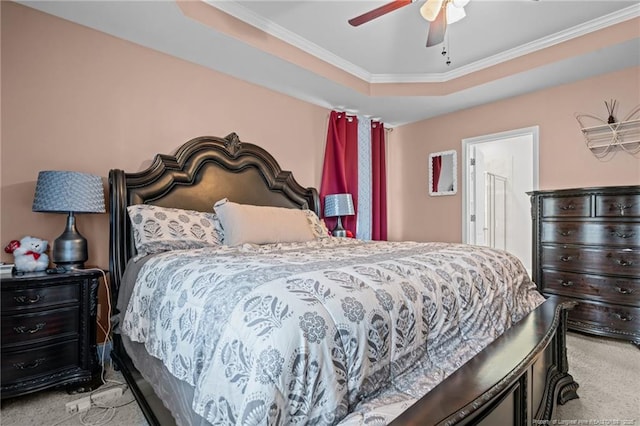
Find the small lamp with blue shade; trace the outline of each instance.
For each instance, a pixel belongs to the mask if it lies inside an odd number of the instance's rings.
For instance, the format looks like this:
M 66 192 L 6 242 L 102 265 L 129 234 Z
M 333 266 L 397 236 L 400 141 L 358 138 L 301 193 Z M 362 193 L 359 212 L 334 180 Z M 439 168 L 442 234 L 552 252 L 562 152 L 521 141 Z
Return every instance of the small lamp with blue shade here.
M 101 176 L 71 171 L 41 171 L 38 176 L 32 210 L 35 212 L 68 213 L 65 231 L 54 241 L 52 248 L 52 261 L 59 267 L 69 270 L 80 269 L 84 268 L 84 263 L 88 258 L 87 240 L 76 230 L 75 213 L 105 213 L 104 191 Z
M 338 237 L 346 237 L 347 233 L 342 224 L 341 217 L 355 214 L 352 197 L 348 192 L 343 194 L 333 194 L 325 196 L 324 205 L 324 217 L 337 217 L 337 221 L 336 225 L 332 231 L 332 235 Z

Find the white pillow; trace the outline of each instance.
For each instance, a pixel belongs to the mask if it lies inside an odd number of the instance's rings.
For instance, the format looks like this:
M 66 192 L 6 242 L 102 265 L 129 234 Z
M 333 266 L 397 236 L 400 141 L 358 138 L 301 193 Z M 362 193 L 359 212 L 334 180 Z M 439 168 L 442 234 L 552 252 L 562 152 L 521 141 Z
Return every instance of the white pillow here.
M 234 203 L 225 198 L 215 203 L 214 208 L 224 231 L 224 245 L 235 246 L 247 243 L 260 244 L 294 242 L 304 242 L 314 240 L 315 236 L 308 221 L 306 213 L 301 209 L 251 205 Z
M 162 207 L 144 204 L 140 204 L 127 207 L 133 230 L 136 249 L 138 253 L 137 258 L 150 254 L 166 251 L 180 249 L 199 248 L 210 246 L 222 245 L 223 237 L 220 223 L 215 213 Z

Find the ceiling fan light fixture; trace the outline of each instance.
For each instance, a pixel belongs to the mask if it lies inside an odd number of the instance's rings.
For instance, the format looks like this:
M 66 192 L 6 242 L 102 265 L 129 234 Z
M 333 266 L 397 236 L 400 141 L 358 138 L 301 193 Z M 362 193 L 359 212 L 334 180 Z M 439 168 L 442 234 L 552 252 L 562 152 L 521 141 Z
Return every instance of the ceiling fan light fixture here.
M 465 17 L 466 13 L 462 7 L 456 7 L 453 2 L 448 2 L 446 8 L 446 16 L 447 24 L 452 24 L 459 21 Z
M 420 13 L 424 19 L 428 21 L 433 22 L 436 18 L 440 11 L 442 7 L 444 0 L 428 0 L 420 7 Z

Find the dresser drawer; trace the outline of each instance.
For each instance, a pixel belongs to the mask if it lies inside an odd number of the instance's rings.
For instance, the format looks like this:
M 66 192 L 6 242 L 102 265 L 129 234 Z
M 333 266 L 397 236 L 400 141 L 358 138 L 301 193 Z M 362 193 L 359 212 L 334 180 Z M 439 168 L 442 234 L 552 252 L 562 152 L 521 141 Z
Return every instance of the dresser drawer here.
M 607 222 L 597 223 L 593 222 L 589 223 L 568 221 L 559 222 L 551 221 L 543 221 L 541 229 L 541 242 L 545 243 L 574 244 L 608 245 L 627 246 L 640 246 L 640 222 L 636 223 L 623 223 Z
M 578 300 L 578 305 L 573 309 L 569 311 L 569 325 L 578 326 L 575 328 L 582 328 L 591 329 L 592 326 L 597 330 L 604 327 L 606 331 L 629 335 L 640 336 L 640 308 L 610 304 L 608 304 Z M 575 322 L 578 324 L 571 324 Z
M 640 278 L 628 278 L 606 277 L 602 276 L 549 270 L 542 270 L 542 291 L 546 293 L 551 293 L 566 296 L 589 299 L 635 306 L 640 307 Z
M 79 366 L 79 348 L 77 339 L 51 345 L 37 347 L 32 349 L 19 351 L 5 351 L 3 346 L 2 355 L 2 364 L 1 369 L 3 386 L 13 383 L 20 380 L 24 380 L 41 375 L 50 375 L 56 371 Z
M 542 199 L 542 217 L 589 217 L 591 209 L 590 196 L 574 196 L 572 197 L 550 197 Z
M 597 195 L 595 203 L 596 205 L 596 216 L 603 217 L 640 217 L 640 194 L 631 194 L 627 195 Z
M 77 336 L 79 328 L 79 306 L 59 309 L 29 314 L 18 314 L 11 316 L 3 316 L 1 328 L 2 330 L 2 347 L 28 342 L 33 343 L 49 338 L 53 338 L 63 336 Z
M 1 303 L 3 315 L 9 311 L 16 311 L 26 309 L 37 309 L 49 307 L 66 303 L 78 303 L 80 299 L 80 286 L 73 283 L 69 284 L 20 289 L 3 292 Z
M 602 249 L 578 247 L 577 246 L 543 245 L 541 265 L 542 269 L 553 269 L 565 271 L 586 272 L 598 274 L 611 274 L 635 277 L 640 276 L 640 250 L 622 249 Z

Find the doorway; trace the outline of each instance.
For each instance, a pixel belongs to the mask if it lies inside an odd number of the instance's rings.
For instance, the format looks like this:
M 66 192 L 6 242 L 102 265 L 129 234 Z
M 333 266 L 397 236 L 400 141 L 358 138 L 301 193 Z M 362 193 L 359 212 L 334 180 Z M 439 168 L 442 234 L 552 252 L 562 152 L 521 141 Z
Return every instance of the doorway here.
M 462 178 L 463 222 L 462 226 L 464 243 L 487 246 L 506 250 L 517 256 L 531 275 L 532 267 L 532 229 L 529 197 L 526 192 L 538 189 L 538 126 L 464 139 L 462 141 Z

